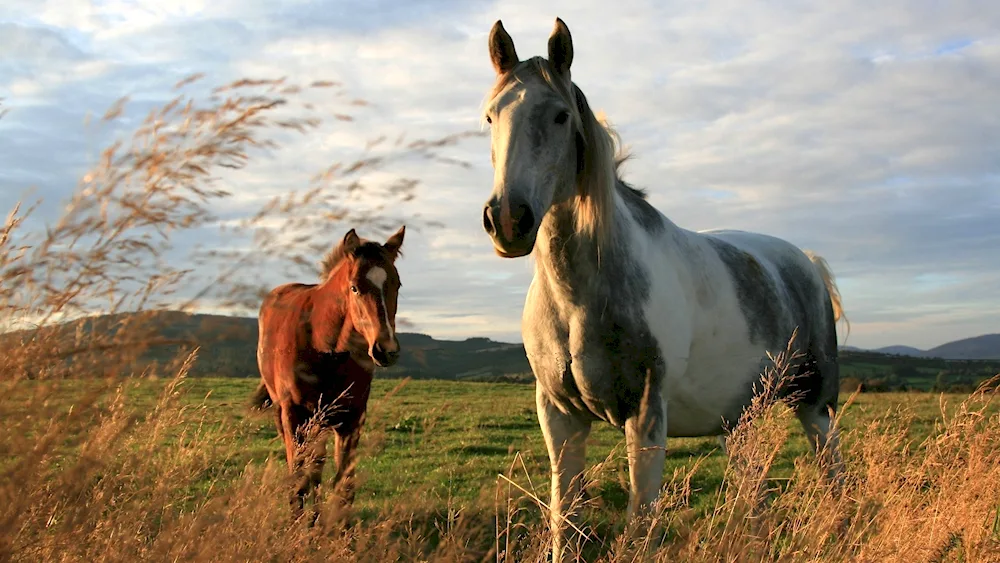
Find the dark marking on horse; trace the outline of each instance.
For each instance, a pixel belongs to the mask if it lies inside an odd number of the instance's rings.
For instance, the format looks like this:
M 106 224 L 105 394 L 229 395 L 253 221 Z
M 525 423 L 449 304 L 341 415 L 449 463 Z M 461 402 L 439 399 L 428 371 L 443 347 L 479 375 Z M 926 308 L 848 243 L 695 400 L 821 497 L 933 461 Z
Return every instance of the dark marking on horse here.
M 815 356 L 812 352 L 807 351 L 798 366 L 789 377 L 782 384 L 779 395 L 785 402 L 794 408 L 797 404 L 814 405 L 820 401 L 823 387 L 822 374 L 818 369 L 818 365 Z
M 768 351 L 775 353 L 786 348 L 792 333 L 797 332 L 793 348 L 800 356 L 797 361 L 791 361 L 783 380 L 778 383 L 777 396 L 797 410 L 831 402 L 835 404 L 839 388 L 839 370 L 836 364 L 837 353 L 836 332 L 830 297 L 813 271 L 804 269 L 804 265 L 790 256 L 778 256 L 773 263 L 776 275 L 769 274 L 756 258 L 720 238 L 707 238 L 728 269 L 733 280 L 750 333 L 751 340 L 761 345 L 761 374 L 770 364 L 766 357 Z M 729 409 L 736 418 L 753 395 L 752 389 L 748 389 L 742 405 Z M 759 372 L 751 382 L 759 385 Z M 817 302 L 816 296 L 821 293 L 826 297 Z M 732 424 L 737 421 L 728 415 L 727 422 Z
M 549 135 L 556 127 L 563 127 L 568 125 L 561 126 L 554 124 L 554 116 L 563 106 L 558 97 L 553 94 L 546 96 L 546 98 L 532 107 L 529 116 L 529 123 L 538 124 L 531 129 L 531 134 L 532 150 L 537 153 L 545 145 Z
M 781 300 L 774 280 L 770 279 L 750 255 L 730 243 L 715 237 L 710 236 L 705 239 L 714 249 L 729 272 L 739 299 L 741 308 L 749 330 L 751 341 L 770 347 L 783 338 L 790 336 L 791 327 L 785 327 L 782 321 Z M 752 260 L 756 267 L 749 267 Z
M 643 395 L 641 404 L 647 411 L 640 413 L 646 427 L 647 440 L 655 443 L 661 435 L 662 430 L 666 423 L 666 415 L 663 402 L 659 399 L 662 395 L 662 386 L 666 373 L 666 363 L 662 358 L 658 358 L 656 367 L 647 369 L 646 380 L 646 388 Z

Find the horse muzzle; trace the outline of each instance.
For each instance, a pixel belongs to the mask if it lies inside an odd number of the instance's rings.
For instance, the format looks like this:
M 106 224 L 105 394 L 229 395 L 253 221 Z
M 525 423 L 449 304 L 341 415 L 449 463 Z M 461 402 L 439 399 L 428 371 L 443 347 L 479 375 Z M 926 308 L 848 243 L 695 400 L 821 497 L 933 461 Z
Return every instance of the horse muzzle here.
M 394 339 L 391 345 L 385 346 L 380 342 L 375 342 L 372 346 L 370 352 L 370 356 L 378 367 L 390 367 L 398 362 L 400 354 L 400 349 L 398 343 Z
M 533 211 L 528 204 L 513 197 L 503 198 L 492 197 L 483 208 L 483 223 L 484 229 L 491 238 L 496 252 L 500 256 L 504 258 L 516 258 L 532 253 L 537 234 L 538 222 Z

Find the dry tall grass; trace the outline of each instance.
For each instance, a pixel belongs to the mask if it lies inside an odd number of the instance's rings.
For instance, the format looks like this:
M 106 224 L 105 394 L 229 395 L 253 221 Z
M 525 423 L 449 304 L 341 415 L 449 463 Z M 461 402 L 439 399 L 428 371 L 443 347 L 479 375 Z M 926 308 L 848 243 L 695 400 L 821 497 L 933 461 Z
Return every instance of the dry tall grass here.
M 257 288 L 240 280 L 243 265 L 271 257 L 311 266 L 329 241 L 329 223 L 379 222 L 385 209 L 369 209 L 353 216 L 339 189 L 358 190 L 360 173 L 407 151 L 425 156 L 462 136 L 398 147 L 389 154 L 332 167 L 316 187 L 278 199 L 237 227 L 257 234 L 252 249 L 236 254 L 204 253 L 200 259 L 223 259 L 215 275 L 192 293 L 191 260 L 170 261 L 173 237 L 216 224 L 215 208 L 230 195 L 216 186 L 218 170 L 248 165 L 274 126 L 307 134 L 319 124 L 312 119 L 293 119 L 279 113 L 300 90 L 279 81 L 244 81 L 219 90 L 206 108 L 185 97 L 151 114 L 127 147 L 112 146 L 75 192 L 63 216 L 53 225 L 32 224 L 30 209 L 14 208 L 0 233 L 0 324 L 23 331 L 0 338 L 0 398 L 2 473 L 0 492 L 0 559 L 15 561 L 313 561 L 539 561 L 545 559 L 544 494 L 518 458 L 496 483 L 484 483 L 481 503 L 466 507 L 434 507 L 418 494 L 379 517 L 344 526 L 330 520 L 315 528 L 289 521 L 284 463 L 233 467 L 226 458 L 244 429 L 238 424 L 218 429 L 208 410 L 185 407 L 180 400 L 185 374 L 198 357 L 196 347 L 160 366 L 140 363 L 141 352 L 162 343 L 158 311 L 192 306 L 211 293 L 253 302 Z M 770 392 L 786 358 L 779 356 L 756 402 L 729 439 L 730 462 L 714 510 L 702 517 L 689 508 L 690 484 L 698 462 L 669 479 L 662 502 L 649 520 L 626 527 L 615 514 L 602 529 L 586 528 L 585 557 L 607 561 L 1000 561 L 1000 418 L 990 408 L 995 381 L 968 398 L 921 443 L 910 439 L 906 410 L 889 413 L 874 424 L 842 435 L 848 474 L 840 491 L 828 487 L 810 456 L 801 458 L 789 480 L 777 483 L 767 477 L 770 464 L 786 440 L 790 413 Z M 152 373 L 172 378 L 153 410 L 138 416 L 125 402 L 123 377 Z M 67 413 L 49 400 L 64 377 L 93 379 Z M 57 322 L 94 312 L 125 313 L 101 325 Z M 412 181 L 399 181 L 377 197 L 412 198 Z M 590 471 L 591 481 L 611 465 L 604 463 Z

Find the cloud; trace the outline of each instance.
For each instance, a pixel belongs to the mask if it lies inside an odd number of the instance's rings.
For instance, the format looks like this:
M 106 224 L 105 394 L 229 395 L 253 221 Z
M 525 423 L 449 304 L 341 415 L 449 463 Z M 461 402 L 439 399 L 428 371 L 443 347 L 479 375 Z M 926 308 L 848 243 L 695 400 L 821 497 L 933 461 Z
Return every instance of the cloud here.
M 0 123 L 0 205 L 11 206 L 24 187 L 33 186 L 48 200 L 63 198 L 103 146 L 153 107 L 173 97 L 172 84 L 192 72 L 204 72 L 215 82 L 249 76 L 338 80 L 347 86 L 343 96 L 315 97 L 317 112 L 328 118 L 356 96 L 370 101 L 353 123 L 331 121 L 309 138 L 285 138 L 283 149 L 226 178 L 236 195 L 223 216 L 237 216 L 277 193 L 306 186 L 311 176 L 333 162 L 361 155 L 366 140 L 380 136 L 435 137 L 477 127 L 482 99 L 493 78 L 485 46 L 490 25 L 501 17 L 522 58 L 544 52 L 554 15 L 564 18 L 574 34 L 574 79 L 594 106 L 606 112 L 636 156 L 626 167 L 627 180 L 649 190 L 651 202 L 683 228 L 729 227 L 772 233 L 827 256 L 838 276 L 852 323 L 851 343 L 867 347 L 899 343 L 928 347 L 956 338 L 997 331 L 1000 297 L 994 255 L 1000 244 L 1000 118 L 993 99 L 1000 88 L 1000 5 L 966 2 L 755 3 L 622 1 L 610 6 L 565 1 L 544 7 L 528 1 L 324 2 L 307 1 L 62 2 L 12 1 L 0 13 L 0 76 L 0 94 L 11 111 Z M 512 340 L 518 336 L 523 298 L 531 279 L 532 260 L 500 260 L 482 231 L 480 210 L 492 183 L 487 139 L 473 138 L 445 152 L 473 164 L 467 169 L 411 158 L 368 180 L 382 183 L 404 174 L 421 178 L 420 197 L 398 214 L 440 220 L 446 228 L 408 232 L 400 310 L 422 330 L 438 336 L 485 335 Z M 87 112 L 100 113 L 123 94 L 135 100 L 127 121 L 117 128 L 81 127 Z M 331 226 L 331 244 L 341 237 L 344 225 Z M 203 231 L 190 236 L 204 243 L 214 235 Z

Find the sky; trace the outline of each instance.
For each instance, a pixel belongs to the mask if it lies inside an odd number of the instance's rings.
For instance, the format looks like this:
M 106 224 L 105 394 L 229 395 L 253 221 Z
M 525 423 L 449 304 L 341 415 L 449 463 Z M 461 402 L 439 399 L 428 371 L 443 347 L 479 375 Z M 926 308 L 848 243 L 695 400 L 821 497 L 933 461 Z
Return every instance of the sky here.
M 353 95 L 372 101 L 355 123 L 336 123 L 294 140 L 253 168 L 251 180 L 235 184 L 234 215 L 286 189 L 305 187 L 310 177 L 331 163 L 357 155 L 367 140 L 379 135 L 432 138 L 480 128 L 483 98 L 495 78 L 486 49 L 490 26 L 501 18 L 522 58 L 544 54 L 555 16 L 565 20 L 574 37 L 573 77 L 595 109 L 604 111 L 635 156 L 625 167 L 625 180 L 649 191 L 649 201 L 677 224 L 688 229 L 737 228 L 776 235 L 826 256 L 838 280 L 851 328 L 845 344 L 864 347 L 904 344 L 927 348 L 956 339 L 1000 331 L 1000 48 L 1000 3 L 956 0 L 705 2 L 577 0 L 549 2 L 460 0 L 285 0 L 135 0 L 5 0 L 0 8 L 0 97 L 8 113 L 0 122 L 0 211 L 6 211 L 31 187 L 53 208 L 66 199 L 113 132 L 83 126 L 88 112 L 99 115 L 124 94 L 144 108 L 170 100 L 175 82 L 194 72 L 204 72 L 213 85 L 243 76 L 342 81 Z M 405 161 L 390 172 L 420 177 L 418 197 L 401 212 L 441 222 L 444 227 L 408 231 L 399 268 L 403 285 L 398 308 L 417 330 L 442 338 L 484 337 L 520 342 L 520 317 L 533 266 L 531 259 L 505 260 L 496 256 L 481 225 L 481 211 L 492 185 L 488 137 L 476 137 L 448 150 L 471 165 L 467 169 L 430 161 Z M 344 100 L 318 98 L 317 111 L 332 116 Z M 335 244 L 350 226 L 331 225 L 330 242 Z M 276 285 L 290 280 L 264 272 L 263 281 Z

